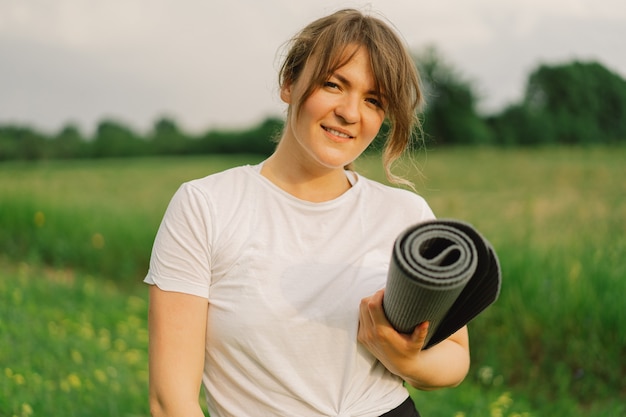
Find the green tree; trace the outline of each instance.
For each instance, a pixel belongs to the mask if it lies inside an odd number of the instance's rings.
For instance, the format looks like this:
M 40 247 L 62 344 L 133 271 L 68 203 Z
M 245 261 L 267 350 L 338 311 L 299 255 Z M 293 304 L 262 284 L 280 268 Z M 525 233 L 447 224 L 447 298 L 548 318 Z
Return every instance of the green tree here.
M 423 117 L 424 118 L 423 127 L 426 138 L 434 140 L 436 144 L 448 145 L 453 144 L 487 144 L 493 142 L 491 132 L 484 120 L 477 112 L 477 95 L 473 90 L 471 83 L 463 78 L 451 65 L 446 62 L 434 47 L 428 47 L 416 55 L 415 59 L 421 75 L 426 104 Z
M 240 130 L 213 130 L 206 133 L 199 138 L 193 145 L 196 152 L 203 153 L 251 153 L 264 155 L 268 155 L 273 152 L 275 145 L 274 139 L 277 138 L 282 130 L 283 122 L 281 119 L 271 117 L 266 119 L 258 125 L 248 129 Z
M 10 126 L 2 126 L 0 129 L 0 161 L 10 160 L 17 159 L 18 155 L 18 143 L 15 137 L 14 128 Z
M 567 64 L 550 66 L 542 65 L 530 75 L 525 92 L 524 103 L 530 115 L 541 115 L 543 120 L 547 121 L 556 142 L 576 144 L 609 143 L 626 139 L 626 81 L 597 62 L 583 62 L 575 61 Z
M 71 123 L 64 126 L 51 140 L 51 155 L 55 158 L 79 158 L 87 156 L 88 154 L 87 150 L 88 146 L 84 137 L 78 127 L 74 124 Z
M 190 152 L 188 143 L 189 139 L 179 128 L 175 121 L 171 118 L 167 117 L 160 117 L 155 123 L 151 134 L 149 138 L 151 141 L 151 153 L 167 155 L 178 155 L 188 153 Z
M 138 136 L 129 128 L 116 121 L 110 120 L 103 120 L 98 125 L 92 145 L 92 156 L 97 158 L 108 157 L 124 157 L 137 156 L 145 154 L 147 146 L 145 141 Z
M 531 111 L 527 106 L 522 103 L 508 106 L 500 113 L 494 116 L 487 117 L 486 120 L 492 131 L 495 143 L 506 146 L 547 144 L 555 142 L 555 136 L 553 132 L 553 125 L 548 116 L 540 112 Z
M 269 156 L 274 150 L 276 142 L 279 139 L 283 129 L 284 123 L 282 119 L 271 117 L 266 119 L 255 127 L 244 132 L 241 139 L 242 146 L 250 152 Z
M 0 128 L 0 161 L 5 160 L 17 159 L 28 160 L 36 160 L 46 158 L 50 151 L 50 145 L 47 137 L 32 128 L 24 126 L 9 125 Z

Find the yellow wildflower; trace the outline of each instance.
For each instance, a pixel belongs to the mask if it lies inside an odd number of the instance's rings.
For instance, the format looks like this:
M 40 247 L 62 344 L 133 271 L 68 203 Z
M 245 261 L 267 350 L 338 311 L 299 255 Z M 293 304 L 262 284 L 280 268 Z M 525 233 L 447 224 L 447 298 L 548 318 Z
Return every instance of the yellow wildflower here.
M 102 234 L 97 232 L 92 235 L 91 241 L 92 245 L 95 249 L 102 249 L 106 243 Z
M 37 211 L 34 216 L 33 223 L 34 221 L 35 226 L 39 227 L 40 228 L 44 226 L 45 222 L 45 216 L 43 212 L 41 211 Z

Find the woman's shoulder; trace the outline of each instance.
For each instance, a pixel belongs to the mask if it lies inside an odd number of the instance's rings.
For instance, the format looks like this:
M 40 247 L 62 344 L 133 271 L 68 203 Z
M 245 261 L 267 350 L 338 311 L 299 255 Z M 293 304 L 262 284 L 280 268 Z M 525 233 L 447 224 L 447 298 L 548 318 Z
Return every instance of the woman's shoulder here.
M 390 216 L 404 219 L 409 212 L 411 219 L 420 221 L 434 218 L 435 216 L 431 208 L 425 198 L 413 191 L 388 185 L 360 176 L 358 180 L 362 181 L 363 195 L 365 199 L 365 204 L 369 208 L 368 212 L 374 212 L 379 213 L 384 216 Z
M 390 203 L 401 203 L 419 205 L 428 205 L 424 197 L 413 191 L 399 187 L 387 185 L 360 175 L 359 176 L 359 181 L 362 181 L 363 188 L 374 197 Z
M 170 206 L 178 206 L 188 210 L 190 206 L 205 209 L 210 206 L 214 209 L 224 206 L 228 207 L 238 203 L 243 197 L 251 194 L 251 188 L 253 180 L 252 168 L 248 165 L 243 165 L 216 172 L 201 178 L 192 179 L 182 183 L 174 194 L 170 202 Z
M 182 184 L 180 188 L 194 189 L 204 194 L 208 193 L 223 192 L 224 189 L 229 190 L 235 194 L 239 188 L 246 186 L 249 183 L 253 173 L 253 167 L 249 165 L 241 165 L 207 175 L 207 176 L 190 180 Z

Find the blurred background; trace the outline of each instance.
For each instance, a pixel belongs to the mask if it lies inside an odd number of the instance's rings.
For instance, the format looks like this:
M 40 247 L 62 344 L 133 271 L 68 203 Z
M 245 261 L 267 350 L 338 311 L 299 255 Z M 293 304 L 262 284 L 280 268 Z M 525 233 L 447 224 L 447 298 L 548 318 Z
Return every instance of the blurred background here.
M 622 301 L 626 286 L 626 55 L 622 43 L 626 36 L 626 3 L 619 0 L 510 0 L 373 1 L 285 0 L 126 0 L 0 0 L 0 416 L 147 416 L 147 292 L 142 280 L 147 270 L 152 243 L 165 208 L 180 183 L 237 165 L 260 162 L 271 153 L 286 110 L 278 97 L 277 78 L 284 42 L 311 20 L 344 7 L 357 7 L 390 20 L 409 44 L 422 78 L 427 104 L 422 114 L 424 146 L 409 155 L 419 168 L 402 160 L 395 172 L 411 179 L 439 217 L 459 218 L 474 224 L 494 246 L 504 270 L 501 298 L 470 324 L 472 367 L 466 381 L 457 388 L 431 392 L 410 392 L 424 417 L 614 417 L 626 415 L 626 314 Z M 359 172 L 385 183 L 377 143 L 357 163 Z
M 281 47 L 293 34 L 311 20 L 343 7 L 355 7 L 371 11 L 391 21 L 416 53 L 431 46 L 473 86 L 479 111 L 492 113 L 521 100 L 529 74 L 541 64 L 563 64 L 575 60 L 596 61 L 622 77 L 626 76 L 626 55 L 621 44 L 626 37 L 626 5 L 621 0 L 510 0 L 439 1 L 389 0 L 354 1 L 224 0 L 151 0 L 109 1 L 87 0 L 29 1 L 1 0 L 0 9 L 0 123 L 28 124 L 49 134 L 58 131 L 67 123 L 74 123 L 86 134 L 91 134 L 103 118 L 114 118 L 143 133 L 151 128 L 158 117 L 169 116 L 183 129 L 196 134 L 212 128 L 230 128 L 257 124 L 267 117 L 282 116 L 284 108 L 277 95 L 276 79 Z

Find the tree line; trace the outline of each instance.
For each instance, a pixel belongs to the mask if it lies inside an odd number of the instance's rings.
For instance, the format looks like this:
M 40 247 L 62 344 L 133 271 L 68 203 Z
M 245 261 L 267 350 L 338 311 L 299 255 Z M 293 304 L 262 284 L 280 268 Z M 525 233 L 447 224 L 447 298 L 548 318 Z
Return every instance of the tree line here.
M 441 57 L 435 48 L 426 48 L 415 56 L 421 75 L 427 104 L 421 114 L 424 137 L 429 146 L 468 145 L 525 146 L 548 144 L 613 144 L 626 141 L 626 80 L 599 63 L 575 61 L 556 65 L 539 65 L 528 77 L 523 97 L 495 114 L 483 115 L 478 111 L 478 96 L 473 85 Z M 29 126 L 13 125 L 0 126 L 0 161 L 75 158 L 92 158 L 229 153 L 253 153 L 270 155 L 276 145 L 274 140 L 282 131 L 283 121 L 280 117 L 269 117 L 257 125 L 246 129 L 221 130 L 217 129 L 194 135 L 184 132 L 172 118 L 162 117 L 155 122 L 149 133 L 140 134 L 119 121 L 107 119 L 100 122 L 91 137 L 86 137 L 76 125 L 68 124 L 55 134 L 45 134 Z
M 424 132 L 437 145 L 501 145 L 505 146 L 555 144 L 609 144 L 626 142 L 626 80 L 597 62 L 574 61 L 556 65 L 539 65 L 528 77 L 523 96 L 519 102 L 510 105 L 494 115 L 481 116 L 477 111 L 478 96 L 470 82 L 463 79 L 460 74 L 440 57 L 435 49 L 429 48 L 420 54 L 416 61 L 421 70 L 428 102 L 424 114 Z

